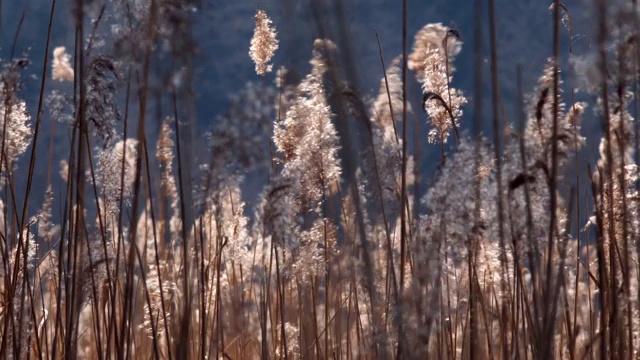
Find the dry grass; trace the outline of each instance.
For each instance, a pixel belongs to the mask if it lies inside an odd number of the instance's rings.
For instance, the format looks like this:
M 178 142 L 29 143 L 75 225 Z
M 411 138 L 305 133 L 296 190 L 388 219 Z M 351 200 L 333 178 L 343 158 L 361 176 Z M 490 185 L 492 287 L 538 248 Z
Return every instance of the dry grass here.
M 144 0 L 134 8 L 125 0 L 87 9 L 83 1 L 74 3 L 75 45 L 52 49 L 48 32 L 38 109 L 28 109 L 20 98 L 26 58 L 5 60 L 1 75 L 0 210 L 0 357 L 50 359 L 321 358 L 572 359 L 637 358 L 640 345 L 640 195 L 638 191 L 638 65 L 640 61 L 637 8 L 594 1 L 599 14 L 598 63 L 591 64 L 597 77 L 588 80 L 604 128 L 598 163 L 590 165 L 591 189 L 580 189 L 580 176 L 562 177 L 565 167 L 585 167 L 578 149 L 599 140 L 582 138 L 580 121 L 589 104 L 577 101 L 572 87 L 570 104 L 564 105 L 560 73 L 562 22 L 573 35 L 568 7 L 556 0 L 552 8 L 554 35 L 552 55 L 527 101 L 520 87 L 516 126 L 504 114 L 499 82 L 494 2 L 476 0 L 475 76 L 474 98 L 483 99 L 483 24 L 488 21 L 493 140 L 481 135 L 483 107 L 465 108 L 468 96 L 454 87 L 455 59 L 463 47 L 459 31 L 439 24 L 428 24 L 416 34 L 411 52 L 406 31 L 407 1 L 403 1 L 403 53 L 386 67 L 381 48 L 380 92 L 368 103 L 359 93 L 350 51 L 325 38 L 314 41 L 310 72 L 298 80 L 283 66 L 276 72 L 277 88 L 267 85 L 273 55 L 278 47 L 277 33 L 265 11 L 258 11 L 250 52 L 263 85 L 248 84 L 204 136 L 206 152 L 194 149 L 195 123 L 192 62 L 197 49 L 192 33 L 194 1 Z M 43 121 L 49 117 L 72 135 L 65 159 L 53 158 L 53 132 L 48 150 L 37 148 Z M 423 143 L 438 143 L 442 152 L 436 174 L 421 174 L 416 160 Z M 263 177 L 267 183 L 258 200 L 244 197 L 242 182 L 245 176 Z M 429 124 L 429 134 L 415 134 L 421 145 L 409 151 L 409 116 Z M 46 187 L 45 200 L 36 214 L 28 214 L 32 192 Z M 52 164 L 60 162 L 64 191 L 52 191 Z M 336 7 L 337 31 L 342 44 L 348 39 L 341 6 Z M 48 160 L 48 179 L 34 179 L 40 157 Z M 321 11 L 315 14 L 318 33 L 327 33 Z M 465 110 L 475 119 L 471 136 L 465 126 Z M 433 179 L 424 195 L 418 192 L 420 179 Z M 26 180 L 25 194 L 16 194 L 16 181 Z M 111 28 L 107 45 L 99 34 Z M 28 159 L 29 167 L 17 167 L 18 159 Z M 558 188 L 573 188 L 563 199 Z M 50 30 L 57 6 L 52 0 Z M 44 93 L 51 80 L 56 91 Z M 587 225 L 579 222 L 591 212 Z M 136 134 L 126 133 L 132 123 Z

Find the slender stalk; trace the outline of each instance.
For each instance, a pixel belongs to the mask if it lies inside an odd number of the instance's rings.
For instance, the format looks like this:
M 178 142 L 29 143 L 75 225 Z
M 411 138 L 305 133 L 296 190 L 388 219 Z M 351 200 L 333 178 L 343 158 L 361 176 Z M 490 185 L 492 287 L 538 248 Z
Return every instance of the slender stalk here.
M 492 94 L 493 116 L 494 153 L 497 184 L 497 195 L 496 202 L 497 206 L 498 230 L 500 253 L 499 258 L 501 270 L 503 275 L 508 274 L 504 230 L 504 214 L 502 196 L 503 196 L 502 173 L 502 142 L 501 131 L 502 127 L 499 110 L 500 98 L 498 84 L 498 67 L 495 16 L 495 9 L 494 0 L 488 0 L 489 10 L 490 53 L 491 63 L 491 78 Z M 501 342 L 503 345 L 503 358 L 508 358 L 508 350 L 506 338 L 506 331 L 501 331 Z M 508 286 L 504 280 L 505 276 L 501 276 L 500 289 L 504 296 L 509 296 L 507 289 Z M 499 316 L 503 317 L 506 309 L 506 304 L 502 303 Z M 504 322 L 504 318 L 500 319 Z
M 407 52 L 407 14 L 408 8 L 407 0 L 403 0 L 402 5 L 402 78 L 403 83 L 402 94 L 403 107 L 402 140 L 402 147 L 401 202 L 400 209 L 401 213 L 400 220 L 400 269 L 398 291 L 399 295 L 403 293 L 405 278 L 406 255 L 407 229 L 406 217 L 407 197 L 407 182 L 406 175 L 408 151 L 407 122 L 407 104 L 408 96 L 407 92 L 408 72 L 407 63 L 408 59 Z M 397 352 L 397 358 L 403 357 L 403 347 L 406 345 L 399 341 Z M 404 307 L 400 296 L 398 297 L 397 306 L 401 315 Z M 401 337 L 404 331 L 402 327 L 402 318 L 400 318 L 398 327 L 399 337 Z

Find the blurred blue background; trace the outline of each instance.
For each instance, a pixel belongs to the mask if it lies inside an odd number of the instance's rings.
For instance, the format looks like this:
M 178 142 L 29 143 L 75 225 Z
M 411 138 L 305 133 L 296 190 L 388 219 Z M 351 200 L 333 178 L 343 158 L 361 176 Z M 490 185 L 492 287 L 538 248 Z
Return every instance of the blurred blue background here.
M 230 95 L 241 90 L 248 81 L 263 82 L 255 73 L 248 49 L 254 26 L 253 16 L 257 8 L 265 9 L 279 32 L 280 47 L 273 62 L 276 68 L 283 65 L 305 75 L 308 71 L 313 40 L 319 36 L 311 5 L 314 0 L 263 0 L 255 1 L 222 0 L 204 2 L 195 17 L 195 38 L 200 52 L 194 59 L 196 105 L 198 133 L 208 128 L 227 108 Z M 516 120 L 516 65 L 522 66 L 524 94 L 531 93 L 547 59 L 552 55 L 553 18 L 549 6 L 552 1 L 496 0 L 499 83 L 507 123 Z M 353 59 L 361 94 L 372 97 L 377 94 L 382 73 L 375 32 L 379 34 L 386 64 L 402 52 L 402 2 L 386 0 L 342 0 L 349 35 L 348 44 L 340 43 L 336 29 L 336 1 L 326 0 L 321 15 L 329 30 L 329 38 L 337 42 L 341 51 L 348 45 Z M 32 62 L 27 74 L 23 95 L 35 120 L 42 64 L 51 2 L 46 0 L 1 0 L 0 58 L 6 60 L 9 56 L 20 19 L 24 15 L 23 24 L 15 45 L 17 54 L 25 53 Z M 438 22 L 458 29 L 465 44 L 455 63 L 457 69 L 451 86 L 462 89 L 470 100 L 464 109 L 461 130 L 471 132 L 474 102 L 473 93 L 473 33 L 475 17 L 472 0 L 441 0 L 421 1 L 409 0 L 408 5 L 408 45 L 412 47 L 414 34 L 427 23 Z M 568 0 L 564 4 L 570 9 L 573 20 L 573 46 L 575 55 L 585 55 L 593 52 L 594 37 L 590 8 L 586 1 Z M 66 46 L 71 53 L 75 39 L 69 1 L 59 1 L 54 18 L 51 46 Z M 418 137 L 421 142 L 420 169 L 425 174 L 432 174 L 440 158 L 440 146 L 427 144 L 427 127 L 425 113 L 419 112 L 421 132 Z M 488 52 L 487 4 L 481 17 L 485 20 L 484 107 L 484 132 L 490 137 L 492 120 Z M 592 115 L 583 121 L 583 135 L 587 136 L 587 148 L 582 155 L 585 161 L 595 162 L 600 138 L 601 121 Z M 60 160 L 68 156 L 69 130 L 57 124 L 55 134 L 54 175 Z M 565 81 L 565 95 L 570 92 L 568 52 L 569 37 L 566 29 L 562 27 L 561 44 L 562 70 Z M 43 187 L 48 157 L 42 151 L 37 160 L 36 185 Z M 43 151 L 48 148 L 50 128 L 49 117 L 45 110 L 42 137 L 38 146 Z M 72 85 L 48 82 L 46 94 L 54 88 L 70 90 Z M 33 192 L 32 207 L 41 203 L 44 188 Z M 411 78 L 410 91 L 417 91 L 419 85 Z M 267 81 L 273 84 L 274 72 L 268 74 Z M 58 181 L 56 193 L 64 191 Z M 20 169 L 27 170 L 27 164 L 20 163 Z M 579 92 L 578 99 L 590 97 Z M 18 182 L 17 194 L 24 185 Z M 413 148 L 411 135 L 409 149 Z M 158 127 L 150 126 L 152 132 Z M 592 106 L 587 113 L 592 114 Z

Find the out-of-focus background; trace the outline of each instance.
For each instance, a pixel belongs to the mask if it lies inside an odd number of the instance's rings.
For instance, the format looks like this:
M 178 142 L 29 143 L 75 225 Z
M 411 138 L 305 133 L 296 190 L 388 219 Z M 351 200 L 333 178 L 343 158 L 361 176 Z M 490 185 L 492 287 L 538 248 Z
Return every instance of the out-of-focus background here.
M 334 40 L 343 55 L 348 51 L 356 73 L 349 75 L 358 80 L 360 93 L 367 97 L 376 96 L 383 75 L 376 38 L 378 32 L 386 64 L 402 52 L 402 5 L 401 1 L 367 0 L 261 0 L 257 1 L 223 0 L 219 1 L 204 1 L 195 16 L 194 30 L 199 53 L 193 60 L 195 74 L 197 134 L 207 129 L 228 108 L 230 96 L 243 88 L 247 82 L 263 82 L 255 73 L 248 49 L 254 26 L 253 17 L 257 8 L 265 9 L 278 31 L 280 46 L 273 61 L 275 69 L 283 65 L 303 75 L 308 72 L 313 40 L 321 35 Z M 552 54 L 553 15 L 549 9 L 550 1 L 496 0 L 496 19 L 500 92 L 504 109 L 505 121 L 513 123 L 516 118 L 516 65 L 523 68 L 523 89 L 526 95 L 532 91 L 546 61 Z M 3 0 L 0 33 L 0 58 L 7 60 L 15 46 L 15 56 L 26 55 L 32 62 L 27 74 L 23 96 L 34 119 L 38 101 L 41 71 L 51 2 L 47 0 Z M 469 98 L 462 121 L 462 131 L 471 131 L 474 101 L 473 94 L 473 47 L 475 14 L 472 0 L 408 1 L 408 45 L 412 47 L 414 34 L 425 24 L 439 22 L 459 30 L 464 42 L 462 51 L 455 61 L 456 70 L 451 86 L 462 89 Z M 568 0 L 563 3 L 571 11 L 573 36 L 572 41 L 574 57 L 588 57 L 595 49 L 589 1 Z M 58 1 L 54 19 L 51 47 L 66 46 L 72 54 L 74 38 L 70 1 Z M 425 174 L 432 174 L 440 156 L 440 146 L 427 143 L 426 115 L 418 110 L 421 133 L 417 137 L 421 144 L 420 167 Z M 491 137 L 492 112 L 491 105 L 488 26 L 485 22 L 484 31 L 484 133 Z M 600 121 L 589 108 L 583 126 L 583 135 L 587 136 L 587 146 L 582 155 L 585 161 L 595 162 L 601 127 Z M 570 85 L 576 83 L 569 66 L 569 36 L 567 28 L 562 27 L 561 52 L 565 95 L 570 93 Z M 59 161 L 68 156 L 69 130 L 58 124 L 55 132 L 54 175 Z M 36 185 L 44 186 L 43 178 L 47 171 L 47 157 L 42 155 L 37 158 Z M 50 127 L 49 116 L 45 110 L 42 136 L 38 146 L 48 146 Z M 420 99 L 418 83 L 410 76 L 410 100 Z M 45 94 L 56 88 L 69 91 L 73 85 L 49 81 Z M 44 191 L 35 191 L 33 204 L 39 204 Z M 338 32 L 342 25 L 349 37 L 345 41 Z M 272 71 L 265 80 L 272 85 L 275 75 Z M 413 150 L 413 126 L 409 126 L 412 130 L 408 148 Z M 590 96 L 579 90 L 577 98 Z M 259 182 L 248 181 L 251 186 L 259 187 Z M 157 125 L 150 125 L 150 131 L 157 130 Z M 197 142 L 191 145 L 197 148 L 203 145 Z M 486 5 L 482 18 L 487 19 Z M 321 28 L 327 29 L 325 34 L 319 33 Z M 414 109 L 420 109 L 420 104 L 414 104 Z M 26 164 L 20 164 L 20 169 L 26 169 Z M 23 183 L 18 182 L 18 194 Z

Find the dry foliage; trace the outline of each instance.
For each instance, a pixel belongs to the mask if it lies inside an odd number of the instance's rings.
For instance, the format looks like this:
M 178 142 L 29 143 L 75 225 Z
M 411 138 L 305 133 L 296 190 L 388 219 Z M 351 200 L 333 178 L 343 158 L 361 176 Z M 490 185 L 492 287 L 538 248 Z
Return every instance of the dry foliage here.
M 563 94 L 558 58 L 550 58 L 523 108 L 523 124 L 504 126 L 504 136 L 496 143 L 478 133 L 470 135 L 463 117 L 467 96 L 452 86 L 455 58 L 463 50 L 460 33 L 441 24 L 427 24 L 416 34 L 411 55 L 396 57 L 380 76 L 380 91 L 367 103 L 348 80 L 338 45 L 328 39 L 314 40 L 309 72 L 298 81 L 284 66 L 278 70 L 275 88 L 265 81 L 278 43 L 271 19 L 259 9 L 249 52 L 264 85 L 252 83 L 230 98 L 230 110 L 216 118 L 195 155 L 190 130 L 191 58 L 196 49 L 190 30 L 198 2 L 172 0 L 116 1 L 102 9 L 108 16 L 79 1 L 73 10 L 78 19 L 92 19 L 74 24 L 83 48 L 74 50 L 76 75 L 63 46 L 53 50 L 51 79 L 74 82 L 74 91 L 57 81 L 51 94 L 43 77 L 39 109 L 29 109 L 21 98 L 24 58 L 5 62 L 0 73 L 0 186 L 0 358 L 140 359 L 369 358 L 517 359 L 538 358 L 637 358 L 640 342 L 640 222 L 637 163 L 638 129 L 633 119 L 638 79 L 638 11 L 627 6 L 609 5 L 620 21 L 602 28 L 599 62 L 580 61 L 581 76 L 608 74 L 582 80 L 598 99 L 592 106 L 603 121 L 605 131 L 588 190 L 577 176 L 563 176 L 565 170 L 584 165 L 578 150 L 599 140 L 581 136 L 581 121 L 589 106 Z M 420 173 L 418 152 L 405 153 L 408 134 L 397 126 L 408 111 L 422 105 L 412 121 L 426 121 L 430 133 L 416 135 L 419 142 L 440 144 L 442 153 L 438 166 L 435 176 Z M 37 142 L 44 113 L 70 134 L 69 154 L 57 159 Z M 243 182 L 246 177 L 259 177 L 267 181 L 258 199 L 251 199 Z M 422 103 L 404 105 L 406 80 L 420 84 Z M 41 157 L 48 159 L 48 178 L 31 185 Z M 571 31 L 567 6 L 552 6 L 559 32 L 560 13 Z M 31 218 L 29 200 L 41 190 L 45 199 Z M 59 164 L 63 190 L 55 190 L 52 164 Z M 99 36 L 100 21 L 110 21 L 110 36 Z M 27 178 L 25 194 L 16 194 L 16 182 Z M 428 189 L 418 192 L 422 176 L 431 179 Z M 444 148 L 452 132 L 456 138 L 455 147 Z M 575 187 L 570 195 L 557 189 Z

